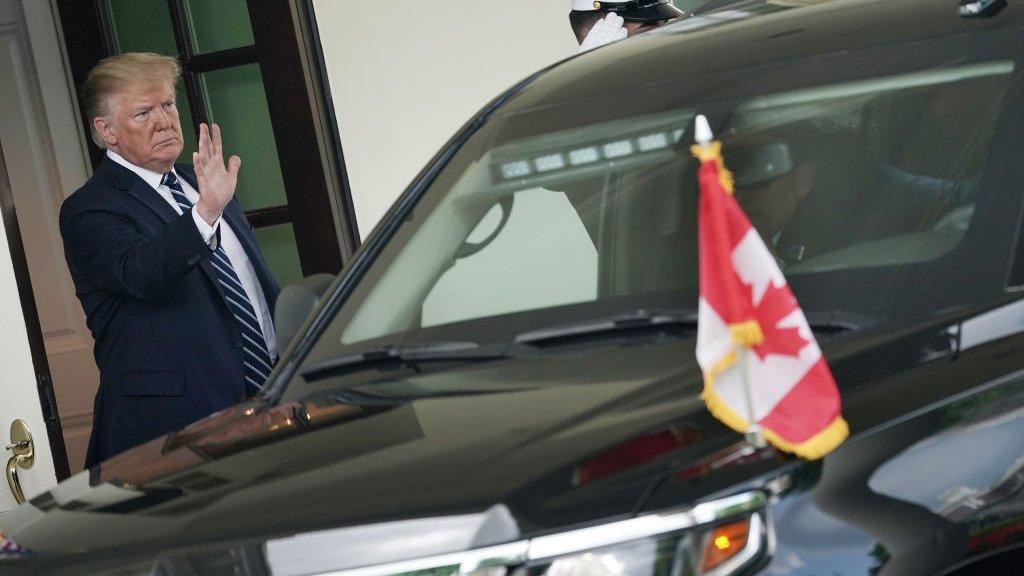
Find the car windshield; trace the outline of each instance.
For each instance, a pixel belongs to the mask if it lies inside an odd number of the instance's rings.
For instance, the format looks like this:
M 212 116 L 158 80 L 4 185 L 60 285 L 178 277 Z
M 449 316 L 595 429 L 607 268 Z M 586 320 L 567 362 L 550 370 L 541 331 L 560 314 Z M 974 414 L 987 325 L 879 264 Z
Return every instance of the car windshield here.
M 968 241 L 992 192 L 991 161 L 1000 147 L 995 143 L 1019 77 L 1013 59 L 991 59 L 912 68 L 866 77 L 792 82 L 798 87 L 705 101 L 680 95 L 667 104 L 672 86 L 655 85 L 658 95 L 645 110 L 645 87 L 637 87 L 635 105 L 577 101 L 497 113 L 458 150 L 400 226 L 336 315 L 307 362 L 320 362 L 346 352 L 421 342 L 506 343 L 529 331 L 618 314 L 648 310 L 685 313 L 695 309 L 698 296 L 696 213 L 698 193 L 695 161 L 690 152 L 695 114 L 708 115 L 735 178 L 736 197 L 772 251 L 810 318 L 841 320 L 858 327 L 898 318 L 910 319 L 980 298 L 991 286 L 983 281 L 936 292 L 920 285 L 995 256 Z

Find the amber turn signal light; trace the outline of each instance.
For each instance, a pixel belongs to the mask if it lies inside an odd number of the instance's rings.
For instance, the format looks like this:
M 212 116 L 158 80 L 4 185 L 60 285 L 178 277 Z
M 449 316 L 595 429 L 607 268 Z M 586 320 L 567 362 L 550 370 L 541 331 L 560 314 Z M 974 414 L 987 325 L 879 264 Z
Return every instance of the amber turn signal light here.
M 744 550 L 746 546 L 750 528 L 750 519 L 743 520 L 718 526 L 709 534 L 705 540 L 701 556 L 701 573 L 707 573 L 734 557 Z

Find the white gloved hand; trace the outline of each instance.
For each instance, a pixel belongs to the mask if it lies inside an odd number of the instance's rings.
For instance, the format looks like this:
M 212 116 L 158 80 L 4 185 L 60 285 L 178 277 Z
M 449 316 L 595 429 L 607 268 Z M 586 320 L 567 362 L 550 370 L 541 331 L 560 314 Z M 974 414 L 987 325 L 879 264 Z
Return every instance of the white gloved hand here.
M 609 12 L 607 16 L 596 23 L 589 32 L 580 46 L 579 52 L 583 52 L 626 38 L 628 33 L 624 26 L 624 19 L 614 12 Z

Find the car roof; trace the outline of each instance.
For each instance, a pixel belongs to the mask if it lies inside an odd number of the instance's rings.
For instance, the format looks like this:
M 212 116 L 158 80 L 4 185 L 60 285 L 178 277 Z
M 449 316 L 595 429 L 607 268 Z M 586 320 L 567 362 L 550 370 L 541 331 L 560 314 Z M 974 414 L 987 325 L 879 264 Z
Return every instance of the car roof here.
M 825 55 L 905 46 L 912 51 L 915 44 L 952 36 L 1001 29 L 1019 29 L 1024 21 L 1024 8 L 1018 2 L 1008 5 L 994 17 L 963 18 L 954 0 L 742 0 L 676 22 L 657 30 L 582 54 L 564 61 L 538 77 L 507 103 L 502 112 L 506 114 L 590 98 L 595 94 L 613 95 L 621 92 L 623 106 L 628 105 L 628 94 L 639 86 L 667 83 L 697 83 L 705 75 Z

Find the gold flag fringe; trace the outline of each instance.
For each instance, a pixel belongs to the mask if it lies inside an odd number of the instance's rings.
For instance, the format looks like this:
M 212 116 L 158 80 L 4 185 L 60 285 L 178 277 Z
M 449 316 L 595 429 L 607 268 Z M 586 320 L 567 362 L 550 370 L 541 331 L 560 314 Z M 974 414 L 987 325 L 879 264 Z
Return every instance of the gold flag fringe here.
M 691 148 L 691 153 L 702 163 L 710 160 L 715 162 L 719 177 L 719 183 L 725 192 L 731 196 L 734 192 L 734 178 L 732 172 L 727 169 L 724 165 L 724 160 L 721 153 L 722 145 L 720 141 L 713 141 L 708 146 L 694 145 Z
M 847 422 L 841 417 L 837 417 L 831 423 L 809 439 L 799 443 L 788 442 L 770 429 L 764 428 L 765 439 L 777 449 L 788 452 L 809 460 L 817 460 L 831 452 L 849 436 L 849 428 Z M 736 432 L 743 433 L 747 432 L 750 426 L 749 422 L 737 413 L 715 392 L 714 383 L 718 376 L 736 364 L 739 355 L 733 350 L 716 363 L 704 377 L 704 387 L 701 396 L 711 414 Z

